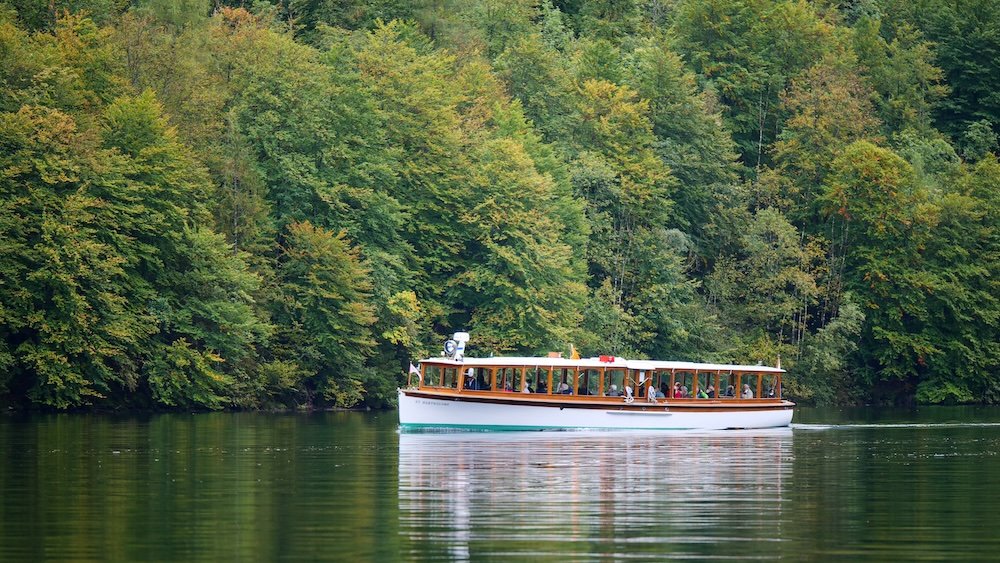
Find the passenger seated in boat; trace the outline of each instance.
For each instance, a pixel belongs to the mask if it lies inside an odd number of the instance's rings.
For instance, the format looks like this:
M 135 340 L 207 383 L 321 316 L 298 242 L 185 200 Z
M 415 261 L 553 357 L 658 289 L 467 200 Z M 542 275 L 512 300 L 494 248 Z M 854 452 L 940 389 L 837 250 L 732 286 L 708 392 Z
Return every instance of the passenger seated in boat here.
M 679 382 L 675 382 L 674 388 L 673 391 L 673 398 L 682 398 L 683 396 L 681 390 L 681 386 Z
M 618 389 L 616 384 L 612 384 L 609 389 L 606 396 L 617 397 L 621 396 L 621 392 Z
M 709 398 L 708 394 L 704 388 L 699 388 L 696 394 L 697 398 L 701 399 L 705 399 Z
M 754 396 L 753 392 L 748 384 L 744 384 L 742 393 L 741 398 L 746 399 L 752 399 Z
M 658 399 L 663 398 L 665 398 L 665 393 L 664 395 L 663 391 L 658 389 L 654 390 L 651 389 L 651 393 L 653 393 L 654 397 Z
M 464 388 L 468 390 L 480 390 L 480 386 L 473 373 L 471 368 L 467 374 L 467 378 L 465 383 Z
M 726 390 L 724 396 L 732 398 L 735 397 L 735 390 L 733 385 L 729 385 Z
M 567 382 L 561 382 L 558 387 L 557 394 L 572 394 L 572 390 Z
M 716 398 L 716 391 L 713 385 L 710 384 L 707 388 L 706 390 L 707 398 L 712 398 L 712 399 Z
M 528 382 L 525 382 L 522 389 L 522 393 L 528 393 L 528 394 L 532 393 L 532 392 L 529 386 Z
M 681 386 L 680 392 L 681 398 L 690 398 L 689 391 L 688 393 L 688 388 L 685 386 Z
M 581 384 L 578 390 L 578 395 L 590 395 L 589 391 L 585 385 Z
M 547 392 L 547 385 L 545 381 L 539 381 L 538 384 L 537 389 L 537 393 L 542 394 L 546 394 Z

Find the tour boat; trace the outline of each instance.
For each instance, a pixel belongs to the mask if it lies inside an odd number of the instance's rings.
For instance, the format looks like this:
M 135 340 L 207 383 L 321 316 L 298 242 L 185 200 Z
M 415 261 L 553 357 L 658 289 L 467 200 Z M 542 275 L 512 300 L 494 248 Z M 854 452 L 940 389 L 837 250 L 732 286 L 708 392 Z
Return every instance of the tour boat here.
M 587 429 L 669 430 L 696 429 L 752 429 L 790 426 L 794 403 L 782 398 L 781 366 L 712 364 L 675 361 L 631 360 L 619 357 L 564 358 L 552 353 L 547 357 L 512 357 L 464 358 L 468 333 L 457 333 L 446 345 L 443 357 L 420 360 L 419 367 L 411 366 L 411 380 L 406 388 L 398 390 L 401 429 L 440 428 L 506 430 Z

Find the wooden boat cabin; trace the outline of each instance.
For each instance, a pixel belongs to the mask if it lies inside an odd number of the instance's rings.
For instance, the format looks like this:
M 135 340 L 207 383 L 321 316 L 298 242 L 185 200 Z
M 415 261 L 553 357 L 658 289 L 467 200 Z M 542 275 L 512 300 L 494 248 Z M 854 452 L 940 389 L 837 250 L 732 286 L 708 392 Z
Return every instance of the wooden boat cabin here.
M 571 402 L 630 402 L 626 399 L 680 404 L 701 401 L 727 401 L 737 403 L 748 401 L 782 401 L 781 369 L 767 366 L 722 365 L 671 361 L 629 360 L 613 357 L 578 359 L 531 357 L 500 357 L 457 361 L 449 358 L 421 360 L 419 375 L 411 374 L 409 388 L 447 395 L 487 396 L 501 394 L 521 393 L 523 399 L 547 397 L 551 400 Z

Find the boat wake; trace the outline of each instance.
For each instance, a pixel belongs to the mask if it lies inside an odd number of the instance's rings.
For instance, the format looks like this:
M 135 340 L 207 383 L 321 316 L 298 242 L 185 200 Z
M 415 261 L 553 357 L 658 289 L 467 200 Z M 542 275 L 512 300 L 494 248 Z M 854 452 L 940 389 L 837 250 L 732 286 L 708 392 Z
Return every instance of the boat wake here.
M 980 423 L 948 422 L 942 423 L 869 423 L 847 424 L 806 424 L 794 423 L 790 425 L 793 430 L 813 431 L 847 429 L 855 429 L 872 428 L 883 429 L 904 428 L 908 429 L 917 428 L 970 428 L 993 427 L 1000 427 L 1000 422 Z

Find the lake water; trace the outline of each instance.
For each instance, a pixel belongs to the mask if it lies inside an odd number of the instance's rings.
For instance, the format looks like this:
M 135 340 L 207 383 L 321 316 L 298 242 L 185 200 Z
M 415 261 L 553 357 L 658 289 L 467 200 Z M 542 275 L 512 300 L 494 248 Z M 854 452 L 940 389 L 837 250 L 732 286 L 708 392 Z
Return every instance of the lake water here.
M 0 561 L 51 560 L 478 560 L 491 559 L 604 560 L 686 558 L 978 560 L 1000 558 L 1000 539 L 995 518 L 1000 504 L 1000 409 L 930 408 L 915 410 L 826 410 L 801 408 L 791 430 L 660 433 L 581 432 L 398 434 L 395 413 L 235 414 L 160 415 L 143 417 L 58 415 L 0 419 Z

